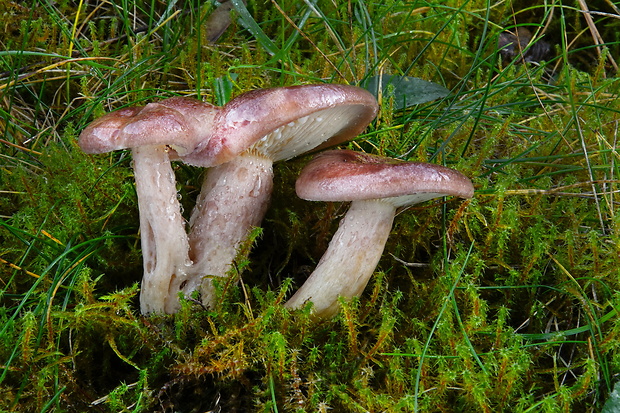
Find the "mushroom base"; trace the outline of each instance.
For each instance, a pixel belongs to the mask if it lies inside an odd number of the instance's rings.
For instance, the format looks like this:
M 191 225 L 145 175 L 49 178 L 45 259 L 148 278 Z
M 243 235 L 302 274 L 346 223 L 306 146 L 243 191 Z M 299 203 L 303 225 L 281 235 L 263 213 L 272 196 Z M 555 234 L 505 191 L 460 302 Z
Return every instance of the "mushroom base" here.
M 329 318 L 339 311 L 338 296 L 348 299 L 358 296 L 362 293 L 374 271 L 382 255 L 385 244 L 390 233 L 395 213 L 395 207 L 389 203 L 381 200 L 365 200 L 352 202 L 349 210 L 342 220 L 327 249 L 314 271 L 302 286 L 289 300 L 284 306 L 292 309 L 302 307 L 307 301 L 312 301 L 314 314 L 320 317 Z

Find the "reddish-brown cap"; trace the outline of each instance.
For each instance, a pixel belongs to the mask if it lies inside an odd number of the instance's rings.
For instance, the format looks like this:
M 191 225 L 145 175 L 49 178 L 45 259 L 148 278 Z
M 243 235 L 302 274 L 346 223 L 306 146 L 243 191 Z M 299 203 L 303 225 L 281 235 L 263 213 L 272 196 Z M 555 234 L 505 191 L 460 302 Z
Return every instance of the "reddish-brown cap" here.
M 443 196 L 455 196 L 463 198 L 472 198 L 474 189 L 470 179 L 455 170 L 435 164 L 412 162 L 405 162 L 379 156 L 347 150 L 331 150 L 319 154 L 304 167 L 296 183 L 296 190 L 299 197 L 306 200 L 323 201 L 352 201 L 374 199 L 386 199 L 396 207 L 407 206 Z
M 195 152 L 183 157 L 184 162 L 199 166 L 210 166 L 228 161 L 248 148 L 275 161 L 288 159 L 322 146 L 335 145 L 353 138 L 363 131 L 376 115 L 378 108 L 376 100 L 371 93 L 358 87 L 346 85 L 318 84 L 255 90 L 243 94 L 230 101 L 216 117 L 214 129 L 211 138 L 202 142 Z
M 130 107 L 111 112 L 95 120 L 84 129 L 79 138 L 79 145 L 85 153 L 102 153 L 111 151 L 148 145 L 169 145 L 181 155 L 192 152 L 199 142 L 210 135 L 213 119 L 220 108 L 194 99 L 182 97 L 174 97 L 155 103 L 150 103 L 143 107 Z

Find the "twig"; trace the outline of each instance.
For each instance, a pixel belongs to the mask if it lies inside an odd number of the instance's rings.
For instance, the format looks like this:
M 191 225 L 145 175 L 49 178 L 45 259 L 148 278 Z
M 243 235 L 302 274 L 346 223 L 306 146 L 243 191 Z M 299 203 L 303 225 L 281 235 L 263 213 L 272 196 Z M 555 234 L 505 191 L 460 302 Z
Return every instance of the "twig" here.
M 413 263 L 407 262 L 397 257 L 391 253 L 389 254 L 398 262 L 407 267 L 424 268 L 428 267 L 431 265 L 428 263 Z

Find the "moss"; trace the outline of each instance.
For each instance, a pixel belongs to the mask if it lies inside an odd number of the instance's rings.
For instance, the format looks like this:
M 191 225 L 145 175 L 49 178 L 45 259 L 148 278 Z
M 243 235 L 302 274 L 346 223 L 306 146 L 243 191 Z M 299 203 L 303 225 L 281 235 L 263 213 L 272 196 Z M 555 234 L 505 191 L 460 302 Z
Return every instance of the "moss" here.
M 520 9 L 517 1 L 492 7 L 487 33 L 483 35 L 486 12 L 484 2 L 413 6 L 399 2 L 316 4 L 318 15 L 299 2 L 280 2 L 283 13 L 271 6 L 249 1 L 250 12 L 281 54 L 272 56 L 255 36 L 235 21 L 218 45 L 207 45 L 199 38 L 207 7 L 136 3 L 122 10 L 106 5 L 75 4 L 43 2 L 27 10 L 11 2 L 0 3 L 5 20 L 3 70 L 22 75 L 18 82 L 8 74 L 0 85 L 6 100 L 0 111 L 4 145 L 0 169 L 0 409 L 19 411 L 328 411 L 595 411 L 606 399 L 618 372 L 618 217 L 616 209 L 618 79 L 609 75 L 613 51 L 574 66 L 594 48 L 558 49 L 562 66 L 500 64 L 495 37 L 511 19 L 543 24 L 544 7 Z M 255 244 L 249 259 L 238 264 L 241 285 L 220 284 L 217 308 L 207 311 L 188 299 L 175 316 L 139 316 L 137 298 L 141 273 L 137 207 L 129 153 L 84 156 L 75 145 L 77 134 L 86 124 L 106 111 L 175 94 L 194 95 L 219 104 L 242 92 L 259 87 L 322 81 L 352 83 L 379 73 L 415 75 L 453 88 L 454 93 L 444 100 L 396 112 L 386 99 L 378 118 L 349 148 L 409 159 L 444 163 L 473 177 L 477 197 L 465 203 L 450 200 L 401 212 L 373 280 L 360 298 L 345 304 L 336 319 L 316 322 L 307 307 L 293 314 L 282 307 L 287 296 L 305 280 L 320 258 L 347 205 L 303 202 L 295 197 L 293 183 L 305 159 L 277 164 L 274 197 L 266 220 L 247 245 Z M 177 164 L 179 188 L 187 217 L 199 189 L 202 171 Z M 554 10 L 570 15 L 563 33 L 550 27 L 548 34 L 584 43 L 582 15 L 565 8 Z M 608 18 L 595 21 L 611 51 L 618 47 Z M 82 60 L 62 61 L 71 43 Z M 20 52 L 45 49 L 47 56 Z M 72 22 L 79 21 L 72 41 Z

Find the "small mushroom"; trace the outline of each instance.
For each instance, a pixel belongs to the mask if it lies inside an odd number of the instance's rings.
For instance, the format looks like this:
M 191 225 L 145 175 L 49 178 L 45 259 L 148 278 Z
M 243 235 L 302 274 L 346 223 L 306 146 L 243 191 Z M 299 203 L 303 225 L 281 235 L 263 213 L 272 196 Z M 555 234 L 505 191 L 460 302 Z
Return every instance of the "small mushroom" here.
M 187 279 L 191 263 L 188 255 L 189 245 L 177 193 L 175 176 L 169 159 L 195 151 L 197 144 L 210 136 L 210 126 L 219 108 L 193 99 L 175 97 L 141 107 L 130 107 L 109 113 L 94 121 L 84 129 L 79 138 L 79 145 L 85 153 L 101 153 L 128 148 L 132 149 L 133 165 L 139 209 L 141 241 L 144 271 L 140 299 L 141 313 L 163 312 L 172 313 L 178 308 L 178 291 L 170 288 Z
M 537 63 L 544 60 L 548 60 L 552 57 L 552 48 L 550 43 L 544 40 L 538 39 L 532 40 L 532 33 L 526 27 L 520 26 L 513 31 L 506 31 L 500 34 L 498 40 L 498 48 L 504 62 L 508 63 L 514 60 L 518 63 L 528 62 Z
M 303 168 L 296 183 L 296 192 L 302 199 L 318 201 L 352 201 L 349 209 L 316 268 L 299 290 L 289 300 L 284 306 L 292 309 L 299 308 L 309 301 L 313 302 L 313 311 L 316 316 L 326 318 L 334 315 L 339 311 L 338 296 L 348 299 L 361 295 L 378 263 L 392 227 L 392 223 L 397 209 L 443 196 L 454 196 L 471 199 L 474 190 L 471 181 L 459 172 L 439 165 L 402 161 L 346 150 L 331 150 L 318 155 Z
M 191 270 L 193 274 L 182 286 L 179 282 L 178 287 L 188 295 L 200 288 L 202 303 L 208 307 L 213 305 L 214 295 L 213 277 L 225 277 L 232 266 L 239 246 L 246 238 L 251 228 L 259 225 L 267 208 L 273 185 L 273 162 L 289 159 L 317 148 L 337 144 L 354 137 L 363 131 L 376 115 L 378 106 L 373 95 L 361 88 L 345 85 L 319 84 L 256 90 L 240 95 L 225 105 L 215 118 L 212 136 L 200 144 L 196 151 L 182 157 L 183 161 L 194 165 L 212 167 L 208 172 L 195 207 L 190 218 L 190 258 L 194 263 Z

